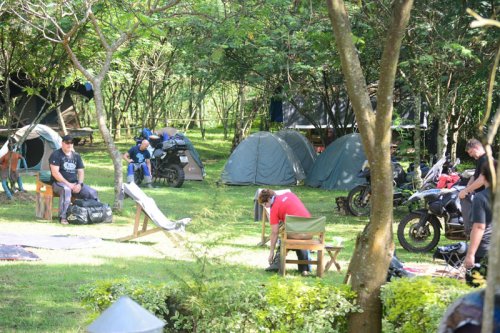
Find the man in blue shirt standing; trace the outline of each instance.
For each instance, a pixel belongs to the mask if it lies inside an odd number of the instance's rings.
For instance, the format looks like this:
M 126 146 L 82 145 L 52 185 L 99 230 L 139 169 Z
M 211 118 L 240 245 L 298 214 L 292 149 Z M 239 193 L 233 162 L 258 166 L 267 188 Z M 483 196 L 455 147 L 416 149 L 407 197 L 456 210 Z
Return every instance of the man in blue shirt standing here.
M 151 173 L 151 155 L 148 149 L 149 145 L 150 145 L 148 140 L 142 140 L 140 144 L 134 146 L 127 152 L 123 155 L 123 159 L 127 161 L 128 165 L 127 174 L 127 183 L 134 182 L 134 171 L 138 169 L 138 168 L 142 168 L 144 175 L 144 182 L 148 187 L 152 187 L 151 184 L 152 180 Z

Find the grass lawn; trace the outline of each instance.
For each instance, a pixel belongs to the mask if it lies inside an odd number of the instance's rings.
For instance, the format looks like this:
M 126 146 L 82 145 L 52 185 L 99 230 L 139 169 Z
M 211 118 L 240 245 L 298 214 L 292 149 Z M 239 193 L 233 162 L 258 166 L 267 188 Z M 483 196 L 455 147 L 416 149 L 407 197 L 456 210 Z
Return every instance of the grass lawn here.
M 130 242 L 120 243 L 113 240 L 131 234 L 135 211 L 135 206 L 130 198 L 125 200 L 123 213 L 114 215 L 114 223 L 88 226 L 60 225 L 55 221 L 49 222 L 35 219 L 35 202 L 15 200 L 0 206 L 0 227 L 3 233 L 52 235 L 92 235 L 106 240 L 99 247 L 74 250 L 29 249 L 40 257 L 40 261 L 28 261 L 0 262 L 0 332 L 83 332 L 89 323 L 87 310 L 78 301 L 78 291 L 81 286 L 96 280 L 127 277 L 144 281 L 177 283 L 194 279 L 219 280 L 228 282 L 265 283 L 273 274 L 263 272 L 267 264 L 268 248 L 256 246 L 260 239 L 260 222 L 253 222 L 253 198 L 258 186 L 230 186 L 218 185 L 221 171 L 229 154 L 230 141 L 224 141 L 220 132 L 207 132 L 207 139 L 203 142 L 198 132 L 188 133 L 206 166 L 207 176 L 203 182 L 186 181 L 181 189 L 164 187 L 145 190 L 156 202 L 165 215 L 172 219 L 191 217 L 192 221 L 188 227 L 183 241 L 174 235 L 167 237 L 162 233 L 156 233 Z M 357 233 L 367 224 L 367 219 L 339 215 L 335 208 L 335 198 L 346 193 L 299 186 L 292 188 L 314 215 L 325 215 L 327 219 L 327 242 L 336 237 L 343 237 L 345 248 L 339 256 L 343 272 L 338 274 L 333 267 L 323 278 L 333 284 L 342 283 Z M 86 182 L 98 190 L 102 201 L 112 203 L 114 194 L 112 165 L 102 142 L 96 142 L 93 147 L 75 147 L 82 153 L 86 167 Z M 409 254 L 397 244 L 398 256 L 407 263 L 432 263 L 432 254 Z M 29 192 L 34 193 L 35 176 L 25 175 L 23 179 Z M 125 152 L 133 142 L 123 140 L 119 145 L 121 151 Z M 302 279 L 290 265 L 288 279 Z M 406 212 L 404 206 L 396 211 L 396 222 Z

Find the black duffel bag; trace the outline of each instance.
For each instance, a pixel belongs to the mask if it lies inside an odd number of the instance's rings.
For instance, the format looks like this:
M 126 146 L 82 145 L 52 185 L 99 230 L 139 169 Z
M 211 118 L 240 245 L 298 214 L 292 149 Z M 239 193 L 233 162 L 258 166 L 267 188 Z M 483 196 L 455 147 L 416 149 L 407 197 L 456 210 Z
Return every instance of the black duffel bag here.
M 100 202 L 96 200 L 90 199 L 76 199 L 72 205 L 70 205 L 67 211 L 67 219 L 70 224 L 85 224 L 104 223 L 108 223 L 112 222 L 112 211 L 109 205 Z

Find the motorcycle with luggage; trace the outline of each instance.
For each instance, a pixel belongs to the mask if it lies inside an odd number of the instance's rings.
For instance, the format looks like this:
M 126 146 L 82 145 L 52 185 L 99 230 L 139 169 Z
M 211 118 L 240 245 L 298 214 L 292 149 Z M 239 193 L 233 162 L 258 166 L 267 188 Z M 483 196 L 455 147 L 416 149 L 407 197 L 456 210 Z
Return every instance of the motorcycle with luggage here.
M 398 239 L 403 248 L 411 252 L 428 252 L 435 248 L 439 242 L 442 231 L 447 239 L 463 241 L 467 239 L 468 230 L 465 230 L 462 217 L 460 200 L 458 196 L 460 190 L 464 188 L 468 180 L 473 174 L 473 170 L 466 170 L 459 174 L 456 171 L 456 167 L 460 162 L 459 158 L 453 165 L 444 165 L 445 170 L 436 180 L 438 188 L 425 189 L 418 191 L 411 196 L 405 204 L 411 205 L 415 205 L 423 202 L 423 208 L 412 211 L 404 217 L 399 223 L 397 233 Z
M 361 170 L 358 174 L 358 177 L 364 177 L 366 182 L 353 188 L 349 193 L 347 199 L 347 207 L 350 213 L 355 216 L 369 216 L 370 208 L 371 187 L 370 180 L 370 168 L 366 160 Z M 398 162 L 392 162 L 393 179 L 394 185 L 393 206 L 396 207 L 406 204 L 409 198 L 415 191 L 416 187 L 413 181 L 412 172 L 406 173 Z M 448 158 L 444 157 L 436 162 L 430 169 L 424 165 L 420 167 L 423 174 L 422 185 L 420 185 L 419 190 L 435 188 L 439 177 L 444 172 L 451 172 L 460 161 L 458 160 L 452 165 Z M 411 211 L 419 203 L 416 203 L 409 206 Z
M 189 162 L 186 152 L 188 148 L 184 140 L 175 136 L 170 138 L 163 142 L 160 137 L 154 135 L 150 135 L 149 138 L 150 145 L 149 149 L 151 154 L 151 173 L 153 182 L 159 183 L 163 183 L 170 187 L 180 188 L 183 185 L 185 178 L 184 168 Z M 144 178 L 144 173 L 141 167 L 134 171 L 134 178 L 137 185 L 141 184 Z M 139 142 L 143 139 L 139 138 L 135 140 Z
M 425 208 L 415 210 L 406 215 L 399 223 L 397 231 L 397 236 L 400 243 L 403 248 L 411 252 L 428 252 L 434 249 L 439 242 L 443 230 L 445 237 L 451 240 L 458 240 L 462 241 L 467 239 L 462 217 L 458 195 L 460 191 L 465 186 L 455 186 L 451 188 L 432 189 L 416 192 L 408 199 L 408 203 L 424 200 Z

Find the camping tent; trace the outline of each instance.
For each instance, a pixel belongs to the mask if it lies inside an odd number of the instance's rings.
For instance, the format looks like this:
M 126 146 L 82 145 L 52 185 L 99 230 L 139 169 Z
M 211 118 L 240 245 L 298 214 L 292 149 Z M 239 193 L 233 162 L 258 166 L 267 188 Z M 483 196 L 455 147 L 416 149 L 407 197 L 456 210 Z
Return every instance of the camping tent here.
M 360 135 L 357 133 L 342 136 L 342 137 L 332 142 L 317 158 L 310 173 L 306 179 L 305 184 L 312 187 L 318 187 L 330 190 L 334 189 L 341 190 L 349 190 L 355 186 L 364 182 L 365 178 L 356 177 L 366 158 L 362 145 Z
M 155 131 L 155 133 L 163 139 L 171 137 L 177 137 L 185 141 L 188 149 L 185 153 L 188 158 L 188 164 L 184 168 L 185 180 L 203 180 L 206 174 L 202 161 L 192 142 L 183 134 L 173 127 L 166 127 Z
M 285 141 L 290 147 L 300 161 L 306 175 L 307 176 L 311 171 L 317 155 L 311 142 L 303 135 L 299 132 L 295 130 L 286 130 L 286 129 L 278 132 L 276 135 Z
M 305 178 L 304 172 L 300 162 L 292 150 L 284 140 L 277 136 L 269 132 L 258 132 L 251 135 L 239 144 L 228 159 L 221 175 L 222 182 L 226 184 L 241 185 L 248 185 L 252 184 L 265 185 L 293 185 Z
M 61 139 L 58 133 L 47 126 L 38 124 L 31 131 L 25 139 L 20 149 L 21 153 L 25 159 L 29 170 L 49 170 L 49 164 L 48 160 L 51 153 L 55 150 L 61 148 Z M 19 142 L 26 133 L 30 126 L 25 126 L 16 131 L 12 136 L 15 141 Z M 0 156 L 7 152 L 7 141 L 2 148 Z

